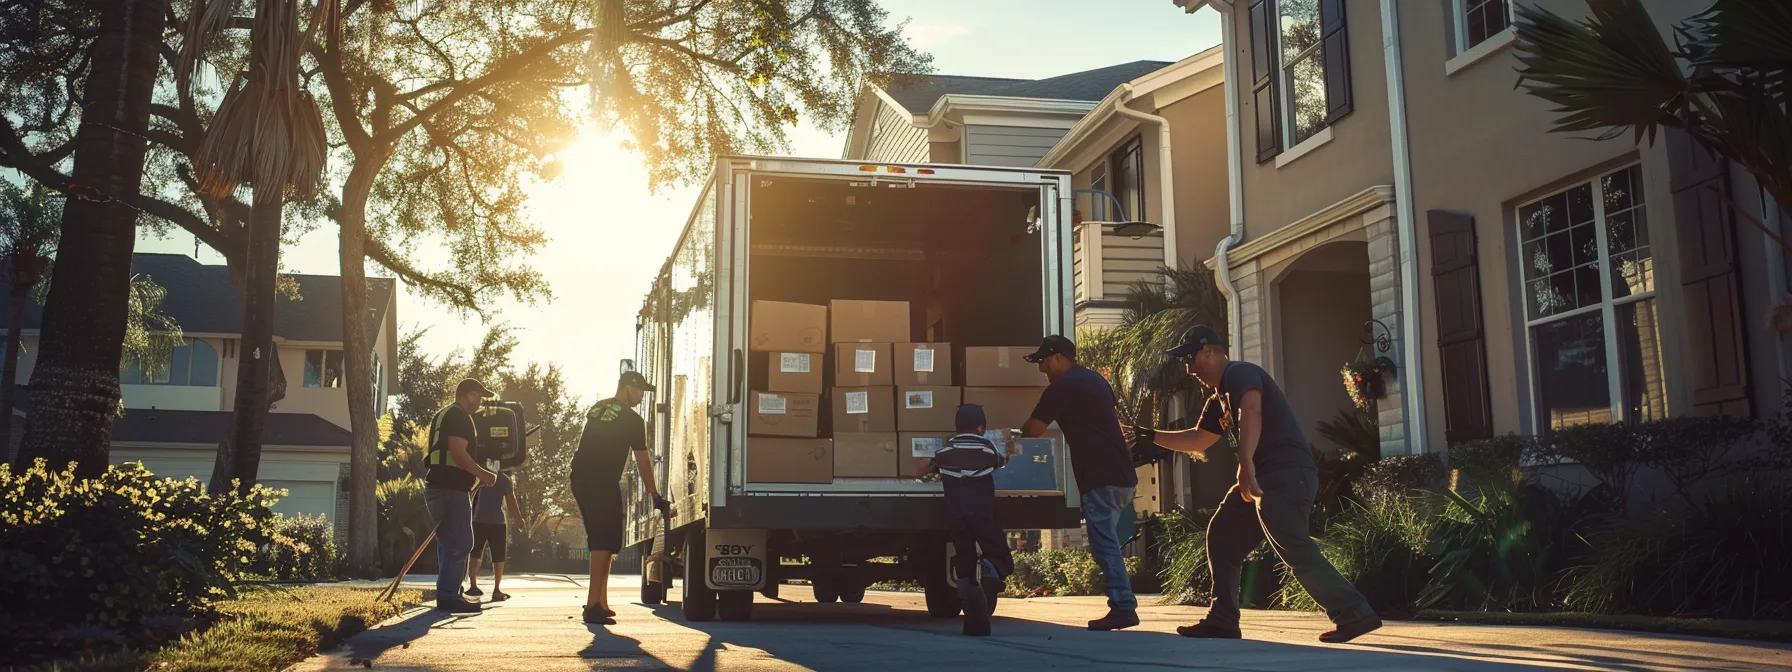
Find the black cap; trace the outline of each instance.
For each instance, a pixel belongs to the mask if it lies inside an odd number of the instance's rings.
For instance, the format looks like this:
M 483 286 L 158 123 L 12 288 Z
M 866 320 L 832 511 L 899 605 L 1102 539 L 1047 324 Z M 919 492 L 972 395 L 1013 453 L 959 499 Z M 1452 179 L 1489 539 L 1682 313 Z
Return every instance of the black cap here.
M 1036 363 L 1054 354 L 1061 354 L 1073 360 L 1076 358 L 1076 346 L 1071 340 L 1061 335 L 1054 334 L 1044 338 L 1038 350 L 1024 357 L 1026 361 Z
M 957 408 L 955 418 L 955 429 L 960 432 L 970 432 L 982 427 L 987 427 L 986 415 L 982 406 L 974 404 L 965 404 Z
M 1180 345 L 1168 350 L 1165 354 L 1172 357 L 1183 357 L 1195 354 L 1208 345 L 1217 345 L 1223 347 L 1227 345 L 1225 338 L 1211 327 L 1204 325 L 1198 325 L 1189 328 L 1183 333 Z
M 635 371 L 625 371 L 621 375 L 618 386 L 631 386 L 638 390 L 646 392 L 650 392 L 657 391 L 655 387 L 647 382 L 643 375 Z
M 477 392 L 481 397 L 488 398 L 496 396 L 494 392 L 491 391 L 478 380 L 471 378 L 467 378 L 460 381 L 457 386 L 455 396 L 458 398 L 470 393 Z

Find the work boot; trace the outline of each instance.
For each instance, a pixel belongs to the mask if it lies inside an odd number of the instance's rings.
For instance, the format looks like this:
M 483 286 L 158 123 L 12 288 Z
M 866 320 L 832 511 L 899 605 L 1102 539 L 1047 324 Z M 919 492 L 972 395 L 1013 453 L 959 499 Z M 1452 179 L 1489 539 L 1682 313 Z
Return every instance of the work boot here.
M 1319 639 L 1323 643 L 1342 644 L 1382 627 L 1383 623 L 1379 616 L 1373 614 L 1345 623 L 1339 624 L 1333 629 L 1322 634 Z
M 1102 618 L 1088 622 L 1088 629 L 1092 631 L 1109 631 L 1118 630 L 1139 625 L 1140 621 L 1135 610 L 1110 609 L 1109 613 Z
M 990 632 L 990 606 L 981 585 L 968 578 L 961 578 L 957 586 L 964 608 L 964 620 L 962 633 L 971 636 L 988 636 Z
M 436 609 L 452 614 L 464 614 L 479 613 L 483 610 L 478 604 L 472 603 L 462 600 L 439 600 Z
M 1178 627 L 1176 632 L 1183 637 L 1217 639 L 1240 639 L 1242 635 L 1238 626 L 1217 624 L 1209 620 L 1204 619 L 1196 624 Z

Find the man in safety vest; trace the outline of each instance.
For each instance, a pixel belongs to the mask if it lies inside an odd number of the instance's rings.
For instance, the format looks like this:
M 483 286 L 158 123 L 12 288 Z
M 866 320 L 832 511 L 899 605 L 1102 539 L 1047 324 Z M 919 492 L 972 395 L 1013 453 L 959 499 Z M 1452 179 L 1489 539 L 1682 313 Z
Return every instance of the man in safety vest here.
M 472 454 L 477 435 L 473 415 L 482 399 L 494 396 L 481 382 L 470 378 L 460 381 L 456 388 L 454 403 L 436 412 L 430 427 L 425 496 L 438 547 L 437 608 L 450 613 L 477 613 L 481 607 L 462 599 L 460 588 L 462 579 L 466 574 L 473 539 L 471 491 L 478 485 L 492 485 L 496 480 L 496 474 L 478 464 Z

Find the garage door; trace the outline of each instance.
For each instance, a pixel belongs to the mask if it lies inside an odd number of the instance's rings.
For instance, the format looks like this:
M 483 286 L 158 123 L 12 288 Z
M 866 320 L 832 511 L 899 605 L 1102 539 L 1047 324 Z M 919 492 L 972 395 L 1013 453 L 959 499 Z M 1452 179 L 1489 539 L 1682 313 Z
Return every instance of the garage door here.
M 283 489 L 288 491 L 288 495 L 276 503 L 273 508 L 275 512 L 290 516 L 301 514 L 316 516 L 332 517 L 335 509 L 335 482 L 326 481 L 265 480 L 262 485 L 274 489 Z

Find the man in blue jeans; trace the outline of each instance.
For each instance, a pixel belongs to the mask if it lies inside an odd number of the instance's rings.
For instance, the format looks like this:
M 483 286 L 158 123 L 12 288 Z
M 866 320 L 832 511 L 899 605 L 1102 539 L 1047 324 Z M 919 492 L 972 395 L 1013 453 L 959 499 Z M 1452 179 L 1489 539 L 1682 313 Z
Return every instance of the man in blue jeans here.
M 450 613 L 478 613 L 482 608 L 461 598 L 461 583 L 466 574 L 473 540 L 471 492 L 478 484 L 491 485 L 496 481 L 496 475 L 478 464 L 470 452 L 476 441 L 476 430 L 472 413 L 478 410 L 481 400 L 494 395 L 481 382 L 470 378 L 460 381 L 455 391 L 455 402 L 437 412 L 431 422 L 428 445 L 425 502 L 434 529 L 438 552 L 437 608 Z
M 1109 614 L 1088 623 L 1089 630 L 1110 631 L 1138 625 L 1137 606 L 1120 548 L 1123 540 L 1118 537 L 1117 523 L 1131 507 L 1138 478 L 1116 414 L 1116 399 L 1110 384 L 1099 374 L 1076 363 L 1075 343 L 1059 334 L 1046 337 L 1037 351 L 1027 356 L 1051 381 L 1021 433 L 1027 437 L 1040 437 L 1055 421 L 1063 434 L 1070 452 L 1072 470 L 1080 492 L 1091 554 L 1105 574 Z

